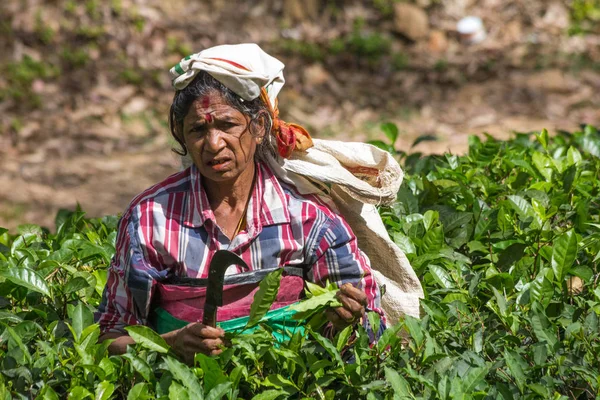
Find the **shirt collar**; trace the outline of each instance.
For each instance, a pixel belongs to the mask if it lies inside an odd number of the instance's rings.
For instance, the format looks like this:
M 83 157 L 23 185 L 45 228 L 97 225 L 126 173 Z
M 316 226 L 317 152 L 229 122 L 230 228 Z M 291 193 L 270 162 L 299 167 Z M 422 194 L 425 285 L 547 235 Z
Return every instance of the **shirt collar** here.
M 250 237 L 258 234 L 264 226 L 286 223 L 290 223 L 290 217 L 287 198 L 280 183 L 269 167 L 262 163 L 256 163 L 256 169 L 257 173 L 256 180 L 247 209 L 247 230 Z M 194 164 L 190 168 L 190 191 L 187 197 L 186 208 L 183 213 L 184 217 L 184 225 L 192 227 L 201 227 L 209 220 L 215 222 L 215 218 L 206 194 L 202 185 L 202 177 Z

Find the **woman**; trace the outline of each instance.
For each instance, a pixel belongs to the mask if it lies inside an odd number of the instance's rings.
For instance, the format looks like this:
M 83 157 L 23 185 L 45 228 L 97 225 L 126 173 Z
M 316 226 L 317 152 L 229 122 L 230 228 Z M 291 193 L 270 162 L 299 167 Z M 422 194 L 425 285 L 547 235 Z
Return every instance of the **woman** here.
M 149 324 L 155 327 L 155 309 L 164 305 L 175 313 L 202 301 L 203 289 L 190 289 L 195 296 L 188 297 L 181 291 L 170 291 L 163 283 L 174 277 L 206 278 L 212 256 L 218 249 L 229 249 L 242 257 L 252 271 L 272 267 L 295 267 L 302 272 L 303 278 L 322 285 L 329 281 L 341 285 L 337 296 L 342 306 L 326 311 L 330 330 L 334 331 L 359 322 L 367 309 L 380 312 L 380 293 L 371 273 L 368 258 L 358 249 L 356 239 L 345 221 L 316 196 L 301 196 L 293 186 L 280 181 L 267 164 L 267 158 L 287 157 L 294 151 L 301 151 L 311 145 L 310 136 L 301 127 L 279 120 L 276 97 L 284 82 L 282 72 L 283 64 L 253 44 L 218 46 L 188 57 L 171 70 L 176 91 L 170 114 L 171 132 L 185 154 L 189 153 L 193 165 L 145 191 L 134 199 L 120 221 L 116 255 L 111 264 L 102 303 L 96 315 L 102 331 L 101 340 L 115 339 L 109 347 L 111 353 L 120 355 L 133 340 L 123 330 L 126 325 Z M 224 329 L 202 325 L 197 310 L 183 327 L 161 334 L 169 345 L 189 363 L 198 351 L 210 355 L 219 354 L 224 343 Z M 234 317 L 248 316 L 253 289 L 225 300 L 224 308 Z M 283 305 L 300 300 L 303 286 L 292 280 L 280 288 L 278 300 Z M 228 319 L 226 314 L 220 315 L 219 322 Z

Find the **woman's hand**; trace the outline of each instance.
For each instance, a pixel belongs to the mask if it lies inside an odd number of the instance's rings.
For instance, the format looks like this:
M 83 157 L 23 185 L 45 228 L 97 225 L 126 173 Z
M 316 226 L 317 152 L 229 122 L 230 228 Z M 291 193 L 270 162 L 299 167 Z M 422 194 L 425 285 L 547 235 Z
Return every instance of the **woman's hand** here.
M 205 325 L 199 322 L 189 324 L 183 328 L 169 333 L 163 336 L 167 342 L 178 355 L 182 357 L 183 361 L 190 365 L 194 364 L 194 357 L 196 353 L 202 353 L 209 356 L 218 355 L 222 352 L 222 348 L 225 344 L 224 332 L 221 328 L 217 328 Z
M 342 303 L 341 307 L 327 309 L 326 313 L 327 319 L 332 323 L 336 330 L 340 330 L 354 323 L 365 314 L 365 308 L 368 303 L 368 298 L 364 291 L 355 287 L 351 283 L 347 283 L 342 285 L 336 296 L 338 300 Z

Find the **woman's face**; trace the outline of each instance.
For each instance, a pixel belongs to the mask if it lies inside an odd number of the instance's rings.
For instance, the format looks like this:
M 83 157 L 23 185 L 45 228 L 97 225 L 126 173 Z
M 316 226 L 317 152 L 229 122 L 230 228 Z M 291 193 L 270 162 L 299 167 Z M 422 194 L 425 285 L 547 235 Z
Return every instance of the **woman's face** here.
M 252 135 L 249 129 L 249 118 L 239 111 L 227 104 L 221 94 L 216 91 L 212 91 L 207 95 L 196 99 L 192 104 L 183 122 L 182 138 L 193 160 L 203 177 L 216 182 L 224 182 L 234 180 L 247 174 L 251 180 L 254 172 L 253 164 L 256 147 L 264 134 L 264 129 L 256 136 Z

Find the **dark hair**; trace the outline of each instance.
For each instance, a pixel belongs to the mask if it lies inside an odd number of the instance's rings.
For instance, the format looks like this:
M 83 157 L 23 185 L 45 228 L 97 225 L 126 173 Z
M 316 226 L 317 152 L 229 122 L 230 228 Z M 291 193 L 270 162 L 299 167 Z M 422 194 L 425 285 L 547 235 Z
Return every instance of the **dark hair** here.
M 272 126 L 272 120 L 267 106 L 260 97 L 253 100 L 247 101 L 242 99 L 235 93 L 205 71 L 200 71 L 190 84 L 181 90 L 177 90 L 174 96 L 169 115 L 169 122 L 171 133 L 182 149 L 173 149 L 174 152 L 182 156 L 187 155 L 188 151 L 182 137 L 176 133 L 180 132 L 183 136 L 183 121 L 188 112 L 191 105 L 197 98 L 207 95 L 213 91 L 220 93 L 227 104 L 249 117 L 250 121 L 246 129 L 248 129 L 252 135 L 256 135 L 256 130 L 262 125 L 266 131 L 263 139 L 257 148 L 255 157 L 258 159 L 264 159 L 265 151 L 275 155 L 272 138 L 270 134 Z

